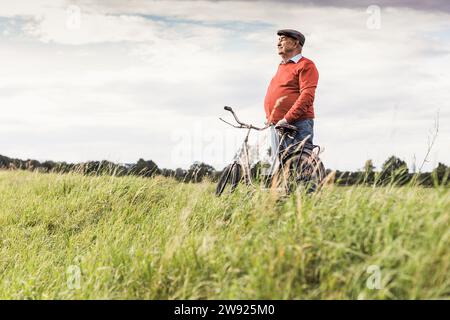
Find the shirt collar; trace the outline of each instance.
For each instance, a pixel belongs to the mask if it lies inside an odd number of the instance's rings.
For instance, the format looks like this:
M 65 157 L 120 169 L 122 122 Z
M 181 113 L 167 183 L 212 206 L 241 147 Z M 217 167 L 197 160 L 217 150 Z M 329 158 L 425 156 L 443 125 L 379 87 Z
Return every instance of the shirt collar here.
M 295 63 L 299 63 L 297 62 L 302 58 L 302 54 L 300 53 L 296 55 L 288 60 L 286 63 L 289 63 L 291 61 Z M 281 62 L 281 64 L 286 64 L 283 62 Z

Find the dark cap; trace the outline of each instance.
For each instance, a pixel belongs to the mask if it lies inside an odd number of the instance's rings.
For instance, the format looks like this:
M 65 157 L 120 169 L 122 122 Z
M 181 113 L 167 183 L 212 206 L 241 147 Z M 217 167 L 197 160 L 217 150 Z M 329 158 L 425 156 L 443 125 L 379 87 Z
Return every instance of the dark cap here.
M 300 45 L 303 47 L 305 42 L 305 36 L 300 32 L 296 30 L 290 29 L 283 29 L 277 31 L 277 35 L 282 36 L 282 35 L 286 36 L 299 40 Z

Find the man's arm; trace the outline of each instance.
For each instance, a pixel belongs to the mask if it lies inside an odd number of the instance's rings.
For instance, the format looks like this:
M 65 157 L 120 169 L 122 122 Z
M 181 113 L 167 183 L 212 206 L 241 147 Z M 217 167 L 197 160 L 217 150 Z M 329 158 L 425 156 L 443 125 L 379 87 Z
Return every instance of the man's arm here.
M 271 113 L 266 119 L 266 124 L 268 124 L 272 123 L 274 114 L 277 109 L 281 104 L 287 97 L 288 96 L 283 96 L 279 98 L 278 98 L 275 103 L 274 108 L 273 108 Z
M 313 62 L 309 62 L 300 70 L 299 75 L 300 95 L 295 102 L 284 118 L 290 123 L 294 122 L 298 119 L 313 105 L 315 94 L 315 92 L 318 82 L 319 75 L 316 67 Z

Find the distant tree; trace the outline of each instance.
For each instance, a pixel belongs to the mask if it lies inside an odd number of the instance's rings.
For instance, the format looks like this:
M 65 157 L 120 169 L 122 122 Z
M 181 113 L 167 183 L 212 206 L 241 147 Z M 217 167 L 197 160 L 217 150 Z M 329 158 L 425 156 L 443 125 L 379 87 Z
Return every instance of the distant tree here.
M 76 171 L 76 172 L 80 172 L 79 167 L 79 165 L 72 164 L 65 162 L 58 162 L 55 167 L 54 171 L 60 173 L 66 173 Z
M 366 160 L 364 167 L 364 172 L 366 173 L 370 173 L 374 172 L 375 166 L 374 167 L 373 162 L 370 158 L 369 160 Z
M 40 162 L 36 160 L 29 159 L 26 161 L 25 168 L 32 171 L 40 167 L 41 166 Z
M 78 171 L 83 174 L 88 175 L 94 175 L 98 174 L 98 171 L 100 167 L 100 162 L 98 161 L 87 161 L 89 162 L 82 163 L 78 165 Z
M 51 172 L 56 167 L 56 163 L 52 161 L 46 161 L 42 163 L 41 166 L 45 172 Z
M 187 173 L 187 177 L 188 181 L 195 182 L 199 182 L 203 180 L 203 178 L 208 177 L 213 177 L 215 170 L 211 165 L 206 164 L 202 162 L 194 162 L 190 167 Z
M 375 167 L 373 164 L 373 161 L 370 159 L 365 162 L 363 170 L 363 176 L 364 182 L 369 183 L 373 183 L 374 179 L 375 173 L 374 171 Z
M 433 185 L 433 181 L 432 174 L 429 172 L 420 172 L 415 174 L 416 178 L 415 178 L 421 186 L 432 187 Z
M 335 183 L 338 185 L 344 185 L 346 186 L 358 184 L 363 182 L 362 173 L 360 172 L 353 172 L 347 171 L 341 172 L 343 171 L 336 171 L 335 177 Z
M 165 177 L 170 177 L 174 178 L 175 176 L 175 171 L 171 169 L 166 169 L 164 168 L 160 170 L 160 174 Z
M 255 181 L 259 180 L 262 174 L 264 169 L 263 164 L 261 161 L 258 161 L 251 167 L 250 172 L 252 179 L 257 180 Z
M 185 178 L 187 174 L 187 171 L 181 168 L 177 168 L 175 171 L 175 178 L 180 181 L 183 181 Z
M 450 174 L 450 168 L 444 164 L 439 162 L 437 167 L 432 171 L 432 176 L 434 180 L 435 180 L 437 184 L 446 184 L 448 180 L 448 178 Z
M 389 183 L 405 184 L 408 180 L 408 175 L 409 171 L 406 162 L 395 156 L 391 156 L 383 163 L 381 173 L 380 182 L 384 184 Z
M 11 163 L 10 161 L 10 166 L 15 168 L 18 169 L 26 169 L 26 161 L 25 161 L 18 159 L 13 159 Z
M 0 168 L 9 168 L 11 161 L 11 159 L 7 157 L 0 155 Z
M 131 170 L 131 173 L 137 175 L 148 177 L 152 176 L 156 174 L 160 174 L 161 172 L 160 170 L 154 161 L 150 160 L 147 161 L 141 158 L 138 161 L 135 165 Z
M 98 175 L 103 174 L 101 175 L 106 175 L 121 176 L 126 174 L 127 173 L 127 169 L 125 166 L 114 163 L 106 160 L 102 160 L 98 165 L 97 172 Z

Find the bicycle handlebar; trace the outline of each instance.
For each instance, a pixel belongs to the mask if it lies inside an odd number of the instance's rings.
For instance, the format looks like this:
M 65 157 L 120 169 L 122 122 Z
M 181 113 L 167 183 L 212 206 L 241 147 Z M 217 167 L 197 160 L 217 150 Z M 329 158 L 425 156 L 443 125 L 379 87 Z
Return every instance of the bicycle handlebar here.
M 288 131 L 290 130 L 296 132 L 298 131 L 297 127 L 294 126 L 289 124 L 284 124 L 282 125 L 277 125 L 276 124 L 275 129 L 282 130 L 288 130 Z
M 261 128 L 253 126 L 254 125 L 244 123 L 240 121 L 235 113 L 232 108 L 228 106 L 224 106 L 224 110 L 231 112 L 235 120 L 238 124 L 238 126 L 232 124 L 228 122 L 221 118 L 219 118 L 219 119 L 227 124 L 236 128 L 241 128 L 252 129 L 260 131 L 267 129 L 270 125 L 269 123 L 265 126 Z M 275 126 L 275 129 L 282 131 L 288 131 L 290 130 L 296 132 L 299 130 L 294 126 L 289 124 L 283 124 L 285 125 Z
M 220 118 L 219 119 L 227 124 L 236 128 L 241 128 L 252 129 L 260 131 L 267 129 L 269 126 L 270 125 L 265 125 L 267 126 L 261 128 L 253 126 L 254 125 L 244 123 L 240 121 L 231 107 L 227 106 L 226 106 L 223 108 L 227 111 L 231 112 L 234 118 L 239 125 L 239 126 L 234 125 Z

